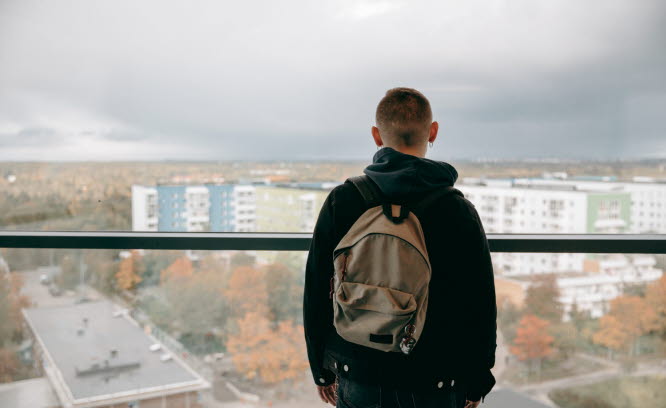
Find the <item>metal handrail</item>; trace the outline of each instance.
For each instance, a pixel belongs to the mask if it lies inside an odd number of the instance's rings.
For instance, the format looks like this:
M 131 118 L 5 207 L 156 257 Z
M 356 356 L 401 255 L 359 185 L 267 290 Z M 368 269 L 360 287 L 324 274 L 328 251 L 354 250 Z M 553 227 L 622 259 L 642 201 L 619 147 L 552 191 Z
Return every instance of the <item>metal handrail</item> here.
M 203 233 L 110 231 L 99 232 L 79 231 L 0 231 L 0 248 L 68 248 L 91 249 L 169 249 L 224 250 L 297 251 L 308 250 L 312 237 L 312 233 L 247 233 L 207 232 Z M 555 253 L 627 253 L 666 254 L 666 234 L 487 234 L 490 250 L 494 252 Z

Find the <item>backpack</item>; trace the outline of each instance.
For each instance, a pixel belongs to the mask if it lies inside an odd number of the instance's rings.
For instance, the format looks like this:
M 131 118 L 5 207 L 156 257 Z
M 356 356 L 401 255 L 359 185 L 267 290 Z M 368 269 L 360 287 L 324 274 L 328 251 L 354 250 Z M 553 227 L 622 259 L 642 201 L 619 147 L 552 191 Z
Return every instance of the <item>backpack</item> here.
M 417 344 L 425 323 L 431 274 L 431 267 L 420 222 L 414 213 L 405 205 L 397 205 L 385 200 L 376 184 L 365 175 L 348 179 L 360 192 L 368 208 L 355 222 L 336 247 L 333 254 L 334 274 L 331 280 L 330 296 L 333 300 L 334 316 L 334 326 L 338 334 L 347 341 L 382 351 L 409 354 Z M 411 208 L 419 214 L 443 195 L 453 193 L 463 196 L 460 191 L 452 187 L 435 190 Z

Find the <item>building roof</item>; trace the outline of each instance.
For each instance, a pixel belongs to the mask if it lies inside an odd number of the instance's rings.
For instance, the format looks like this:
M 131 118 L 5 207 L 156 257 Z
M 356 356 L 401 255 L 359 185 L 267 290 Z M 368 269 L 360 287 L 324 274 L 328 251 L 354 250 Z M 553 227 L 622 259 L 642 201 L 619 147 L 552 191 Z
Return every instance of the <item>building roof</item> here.
M 27 321 L 45 353 L 45 370 L 49 376 L 56 391 L 63 402 L 76 403 L 77 400 L 115 398 L 124 397 L 138 399 L 144 394 L 158 392 L 164 394 L 207 388 L 209 384 L 177 357 L 172 355 L 164 347 L 152 352 L 149 347 L 157 342 L 132 319 L 107 300 L 59 307 L 30 309 L 23 310 Z M 162 357 L 167 353 L 172 357 L 164 362 Z
M 32 379 L 0 384 L 0 406 L 5 407 L 9 407 L 54 408 L 61 406 L 46 377 L 41 377 Z

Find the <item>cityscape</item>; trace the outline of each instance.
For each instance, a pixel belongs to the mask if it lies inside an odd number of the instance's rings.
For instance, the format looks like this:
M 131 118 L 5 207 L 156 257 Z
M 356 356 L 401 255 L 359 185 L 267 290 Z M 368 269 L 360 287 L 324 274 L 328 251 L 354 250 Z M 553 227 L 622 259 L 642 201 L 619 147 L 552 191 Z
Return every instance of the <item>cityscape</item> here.
M 302 331 L 301 309 L 305 252 L 217 251 L 18 249 L 2 249 L 1 297 L 4 326 L 2 330 L 1 406 L 88 407 L 98 406 L 169 407 L 321 406 L 310 378 Z M 614 406 L 601 391 L 611 386 L 618 390 L 612 397 L 628 406 L 662 400 L 666 359 L 664 292 L 666 260 L 663 255 L 613 254 L 492 253 L 498 304 L 497 386 L 484 403 L 490 407 L 563 407 Z M 363 162 L 149 163 L 2 163 L 3 186 L 4 230 L 109 230 L 199 232 L 312 232 L 320 209 L 330 190 L 365 167 Z M 462 176 L 455 185 L 476 207 L 487 233 L 640 234 L 666 234 L 666 175 L 663 162 L 596 163 L 456 162 Z
M 369 166 L 411 191 L 452 182 L 478 212 L 490 245 L 497 309 L 496 385 L 481 403 L 470 401 L 467 408 L 666 408 L 666 93 L 666 1 L 472 0 L 196 1 L 0 0 L 0 241 L 0 408 L 324 408 L 332 388 L 316 388 L 333 378 L 310 370 L 304 323 L 304 298 L 308 238 L 331 191 Z M 473 281 L 472 263 L 459 262 L 468 237 L 464 219 L 447 218 L 464 231 L 437 254 L 456 265 L 432 269 L 431 292 L 444 288 L 469 302 L 447 313 L 430 312 L 423 333 L 451 332 L 441 343 L 427 337 L 427 347 L 477 343 L 475 322 L 473 309 L 487 302 L 473 290 L 490 287 L 491 278 L 466 291 L 445 285 Z M 414 375 L 454 370 L 448 359 L 422 351 Z M 433 383 L 462 397 L 466 378 Z M 463 371 L 475 372 L 477 358 L 455 350 Z M 405 156 L 393 163 L 389 150 L 445 163 L 421 162 Z M 453 304 L 441 293 L 428 293 L 433 304 Z M 315 287 L 331 297 L 328 277 Z M 307 321 L 325 321 L 306 307 Z M 343 407 L 348 385 L 337 389 Z M 400 159 L 417 166 L 394 169 Z M 335 369 L 351 365 L 333 357 Z

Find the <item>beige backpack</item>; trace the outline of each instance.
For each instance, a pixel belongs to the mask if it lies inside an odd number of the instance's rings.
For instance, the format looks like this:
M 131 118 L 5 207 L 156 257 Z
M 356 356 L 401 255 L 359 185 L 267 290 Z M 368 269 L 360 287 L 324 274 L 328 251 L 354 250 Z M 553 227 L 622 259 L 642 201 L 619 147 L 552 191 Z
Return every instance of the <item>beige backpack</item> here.
M 334 325 L 338 334 L 347 341 L 387 352 L 401 352 L 408 354 L 413 350 L 423 330 L 427 309 L 431 268 L 421 225 L 418 218 L 404 205 L 392 204 L 384 200 L 378 187 L 365 175 L 347 180 L 357 187 L 364 199 L 368 208 L 352 226 L 336 247 L 333 254 L 335 270 L 331 285 L 334 313 Z M 463 195 L 451 186 L 435 191 L 412 208 L 418 213 L 443 195 L 452 192 Z

